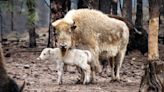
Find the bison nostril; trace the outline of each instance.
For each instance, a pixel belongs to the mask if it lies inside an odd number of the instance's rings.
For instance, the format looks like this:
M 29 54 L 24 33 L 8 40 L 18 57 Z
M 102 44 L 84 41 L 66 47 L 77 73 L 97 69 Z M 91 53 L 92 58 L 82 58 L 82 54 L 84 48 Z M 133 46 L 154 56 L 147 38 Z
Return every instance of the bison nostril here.
M 61 48 L 66 48 L 68 46 L 64 45 L 60 45 Z
M 65 43 L 61 43 L 60 46 L 62 48 L 66 48 L 67 46 L 67 44 Z

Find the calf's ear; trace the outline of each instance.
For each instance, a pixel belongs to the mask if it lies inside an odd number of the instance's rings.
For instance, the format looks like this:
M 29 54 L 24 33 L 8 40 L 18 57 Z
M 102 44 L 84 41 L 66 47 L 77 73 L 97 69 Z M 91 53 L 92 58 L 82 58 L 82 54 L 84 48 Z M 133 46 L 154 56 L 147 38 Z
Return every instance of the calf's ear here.
M 48 54 L 51 54 L 51 50 L 48 50 Z

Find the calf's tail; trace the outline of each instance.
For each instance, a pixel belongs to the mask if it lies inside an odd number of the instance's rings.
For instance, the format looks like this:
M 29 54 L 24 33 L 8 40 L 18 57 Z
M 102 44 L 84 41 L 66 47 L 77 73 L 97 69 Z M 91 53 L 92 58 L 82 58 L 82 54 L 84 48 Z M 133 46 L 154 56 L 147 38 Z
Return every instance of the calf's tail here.
M 87 54 L 88 58 L 86 59 L 88 59 L 88 63 L 91 63 L 92 59 L 92 55 L 90 51 L 85 50 L 84 52 Z

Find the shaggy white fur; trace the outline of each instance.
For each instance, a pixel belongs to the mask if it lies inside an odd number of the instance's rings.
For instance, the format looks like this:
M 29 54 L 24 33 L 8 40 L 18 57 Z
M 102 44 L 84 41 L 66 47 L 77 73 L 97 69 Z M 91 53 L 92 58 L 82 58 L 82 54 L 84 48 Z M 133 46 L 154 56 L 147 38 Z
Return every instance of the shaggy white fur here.
M 64 64 L 75 66 L 76 66 L 80 67 L 83 71 L 85 76 L 84 79 L 83 84 L 86 84 L 90 82 L 90 79 L 91 71 L 89 63 L 91 63 L 92 59 L 92 53 L 91 55 L 90 51 L 86 50 L 74 49 L 69 49 L 63 57 L 62 54 L 62 53 L 60 48 L 47 48 L 43 49 L 43 50 L 40 55 L 37 59 L 40 60 L 48 60 L 53 62 L 55 61 L 57 65 L 58 75 L 58 84 L 61 84 L 62 83 L 62 79 L 63 71 Z

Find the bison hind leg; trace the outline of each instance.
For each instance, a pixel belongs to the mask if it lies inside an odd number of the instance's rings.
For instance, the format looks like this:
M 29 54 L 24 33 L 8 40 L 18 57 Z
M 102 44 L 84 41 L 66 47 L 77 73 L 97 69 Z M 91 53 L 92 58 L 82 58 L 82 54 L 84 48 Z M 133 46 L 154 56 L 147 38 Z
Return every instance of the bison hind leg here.
M 115 68 L 116 81 L 117 79 L 119 82 L 120 78 L 120 69 L 122 65 L 125 55 L 126 51 L 126 49 L 125 50 L 121 50 L 118 54 L 117 53 L 115 66 L 116 70 Z

